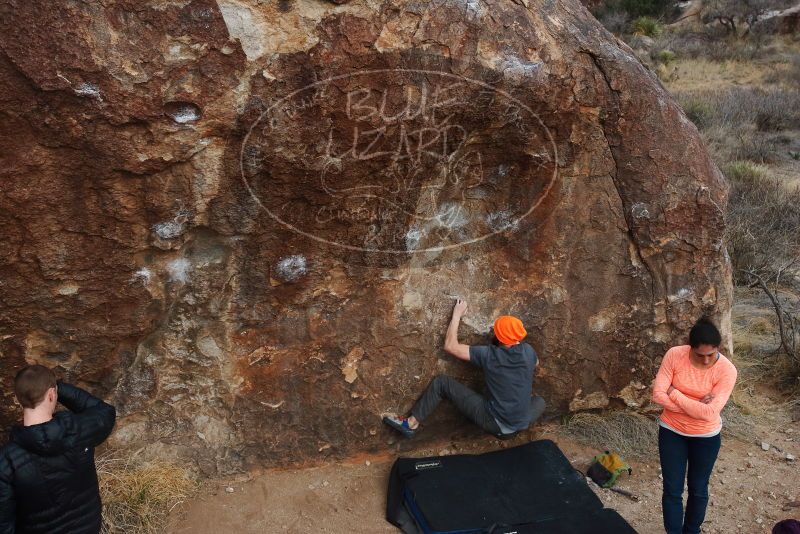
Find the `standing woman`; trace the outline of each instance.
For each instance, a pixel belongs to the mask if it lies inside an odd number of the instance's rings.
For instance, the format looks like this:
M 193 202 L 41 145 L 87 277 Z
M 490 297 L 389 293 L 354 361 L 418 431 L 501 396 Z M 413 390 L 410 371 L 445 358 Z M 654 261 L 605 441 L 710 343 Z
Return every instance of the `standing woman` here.
M 669 534 L 699 534 L 705 515 L 708 499 L 708 485 L 710 476 L 720 448 L 721 413 L 733 389 L 738 371 L 727 358 L 718 352 L 722 337 L 716 326 L 708 318 L 701 318 L 692 328 L 689 335 L 689 345 L 677 346 L 667 350 L 654 382 L 653 401 L 664 408 L 659 420 L 659 451 L 663 480 L 662 510 L 665 530 Z M 688 498 L 684 516 L 682 499 L 685 480 L 688 487 Z

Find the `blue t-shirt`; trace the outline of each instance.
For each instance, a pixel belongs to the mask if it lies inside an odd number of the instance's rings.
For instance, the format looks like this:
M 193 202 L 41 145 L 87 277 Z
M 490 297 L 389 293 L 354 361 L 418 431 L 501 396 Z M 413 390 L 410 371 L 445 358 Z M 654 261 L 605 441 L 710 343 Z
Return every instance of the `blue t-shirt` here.
M 488 393 L 487 406 L 489 411 L 497 420 L 501 427 L 511 428 L 515 431 L 527 428 L 530 422 L 530 406 L 534 371 L 537 361 L 537 353 L 528 343 L 519 343 L 509 347 L 489 345 L 483 346 L 470 346 L 469 350 L 470 362 L 483 369 Z

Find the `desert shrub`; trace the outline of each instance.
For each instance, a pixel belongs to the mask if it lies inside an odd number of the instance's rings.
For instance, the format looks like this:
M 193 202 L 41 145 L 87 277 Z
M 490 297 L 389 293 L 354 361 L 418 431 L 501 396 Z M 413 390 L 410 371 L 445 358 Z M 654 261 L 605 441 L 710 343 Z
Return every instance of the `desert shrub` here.
M 755 123 L 759 131 L 779 131 L 785 129 L 787 126 L 787 118 L 778 110 L 767 110 L 763 109 L 756 112 Z
M 628 14 L 623 11 L 609 10 L 603 10 L 596 15 L 600 23 L 609 31 L 617 35 L 624 33 L 627 29 L 630 18 Z
M 756 22 L 750 29 L 750 35 L 754 35 L 758 37 L 766 37 L 778 34 L 780 33 L 781 20 L 777 17 L 773 17 L 768 19 L 762 19 Z
M 646 17 L 661 18 L 670 14 L 674 8 L 672 2 L 664 0 L 619 0 L 617 3 L 618 9 L 628 14 L 631 18 Z
M 786 386 L 787 393 L 800 393 L 796 388 L 800 385 L 800 360 L 791 357 L 781 349 L 780 324 L 771 301 L 761 288 L 737 287 L 735 297 L 738 303 L 734 308 L 732 318 L 732 331 L 734 344 L 733 361 L 739 372 L 736 385 L 732 395 L 733 402 L 746 416 L 755 416 L 763 421 L 788 415 L 780 410 L 776 410 L 777 406 L 764 404 L 764 399 L 754 394 L 756 390 L 765 385 L 774 386 L 781 390 Z M 796 319 L 800 319 L 800 296 L 784 291 L 774 292 L 774 286 L 769 284 L 774 298 L 779 299 L 784 314 L 783 329 L 787 339 L 796 325 L 789 325 L 790 316 L 794 314 Z
M 714 124 L 703 128 L 701 134 L 714 160 L 721 162 L 740 160 L 745 160 L 755 163 L 762 163 L 773 160 L 777 154 L 771 152 L 775 147 L 774 142 L 769 139 L 767 135 L 756 131 L 752 125 L 735 126 Z
M 744 107 L 736 112 L 730 111 L 730 115 L 737 115 L 743 119 L 756 124 L 772 125 L 780 129 L 796 128 L 800 127 L 800 91 L 779 89 L 766 91 L 752 88 L 737 88 L 726 93 L 721 105 L 731 110 L 735 107 Z
M 627 411 L 615 411 L 606 413 L 598 414 L 581 412 L 572 416 L 560 430 L 561 433 L 583 444 L 594 447 L 600 450 L 611 450 L 620 454 L 624 457 L 639 458 L 645 459 L 650 458 L 656 454 L 658 425 L 650 419 L 640 414 Z
M 597 9 L 593 11 L 594 16 L 610 31 L 616 34 L 624 34 L 628 29 L 628 21 L 642 17 L 649 17 L 654 20 L 664 20 L 676 13 L 676 5 L 668 0 L 608 0 Z
M 773 43 L 769 40 L 751 37 L 747 38 L 734 37 L 726 34 L 719 26 L 706 27 L 703 31 L 666 31 L 659 36 L 656 41 L 656 48 L 672 50 L 680 58 L 704 58 L 714 61 L 748 61 L 773 57 Z
M 677 58 L 676 54 L 670 50 L 665 49 L 657 52 L 656 57 L 657 60 L 666 65 L 668 65 L 672 62 Z
M 787 63 L 781 67 L 775 68 L 771 74 L 766 79 L 767 83 L 779 84 L 783 83 L 790 87 L 800 87 L 800 55 L 796 54 L 793 54 Z
M 699 98 L 688 98 L 682 102 L 685 114 L 697 127 L 699 129 L 703 129 L 710 125 L 713 118 L 713 107 L 706 101 Z
M 741 184 L 751 184 L 756 181 L 768 178 L 768 168 L 764 166 L 751 163 L 747 161 L 737 161 L 726 165 L 723 169 L 724 174 L 730 183 Z
M 752 321 L 750 327 L 753 333 L 759 335 L 763 335 L 773 333 L 775 329 L 774 322 L 774 318 L 757 318 Z
M 658 63 L 656 66 L 654 71 L 660 80 L 665 81 L 670 80 L 674 74 L 675 70 L 670 70 L 666 64 L 662 63 Z
M 710 23 L 700 28 L 692 27 L 665 28 L 664 32 L 656 38 L 655 49 L 668 49 L 674 52 L 679 58 L 703 58 L 718 62 L 727 61 L 741 61 L 764 60 L 772 62 L 781 54 L 783 41 L 770 34 L 758 31 L 733 33 L 729 31 L 721 23 Z M 792 58 L 799 58 L 795 53 Z
M 777 144 L 775 140 L 766 136 L 750 131 L 744 130 L 736 133 L 735 138 L 732 144 L 732 148 L 728 152 L 732 159 L 749 161 L 759 163 L 766 163 L 774 161 L 777 151 Z
M 680 32 L 670 31 L 663 33 L 657 37 L 653 49 L 658 50 L 667 49 L 674 52 L 678 56 L 682 58 L 697 58 L 705 55 L 713 40 L 706 33 L 690 32 Z
M 131 456 L 117 451 L 107 451 L 96 459 L 100 490 L 103 507 L 101 533 L 106 534 L 158 534 L 165 532 L 169 513 L 174 507 L 194 494 L 198 485 L 184 468 L 164 462 L 145 462 L 135 456 Z
M 676 93 L 675 96 L 683 108 L 687 116 L 699 129 L 703 130 L 719 124 L 723 122 L 719 107 L 719 102 L 716 93 L 703 92 L 696 92 Z
M 751 184 L 758 180 L 765 180 L 768 176 L 768 169 L 763 166 L 754 164 L 747 161 L 737 161 L 727 165 L 724 169 L 724 173 L 730 182 L 738 184 Z
M 730 39 L 718 41 L 707 51 L 707 57 L 712 60 L 717 61 L 752 61 L 765 58 L 769 53 L 769 49 L 765 48 L 762 43 L 750 40 L 735 40 Z
M 783 9 L 791 5 L 792 0 L 705 0 L 704 7 L 703 21 L 707 23 L 714 21 L 718 22 L 731 36 L 745 35 L 751 27 L 766 14 L 771 11 Z
M 766 168 L 747 162 L 736 162 L 726 166 L 723 170 L 731 185 L 726 233 L 726 238 L 736 278 L 741 282 L 747 282 L 746 271 L 771 271 L 780 266 L 789 266 L 800 257 L 800 187 L 787 185 L 784 181 L 771 175 Z
M 732 133 L 740 133 L 754 127 L 760 131 L 774 131 L 800 128 L 800 90 L 777 88 L 766 90 L 750 87 L 739 87 L 717 92 L 676 93 L 676 97 L 683 107 L 687 115 L 700 129 L 718 126 Z M 766 148 L 774 149 L 775 141 L 750 135 L 736 135 L 740 142 L 740 151 L 759 153 Z M 741 157 L 734 159 L 753 159 Z
M 736 281 L 740 284 L 758 288 L 763 291 L 774 309 L 777 328 L 778 349 L 770 355 L 769 374 L 778 374 L 781 385 L 786 385 L 796 393 L 800 392 L 800 299 L 794 290 L 786 290 L 787 285 L 795 284 L 800 273 L 800 186 L 787 184 L 784 180 L 771 175 L 766 168 L 743 162 L 727 165 L 724 171 L 731 184 L 726 231 L 726 238 Z M 770 326 L 765 323 L 750 329 L 749 335 L 757 336 Z
M 655 37 L 661 34 L 663 30 L 663 26 L 655 19 L 650 17 L 644 16 L 636 19 L 632 22 L 631 27 L 632 33 L 636 35 L 643 35 L 649 37 Z
M 800 87 L 800 55 L 795 54 L 791 58 L 789 67 L 787 71 L 788 73 L 787 78 L 787 82 L 795 87 Z

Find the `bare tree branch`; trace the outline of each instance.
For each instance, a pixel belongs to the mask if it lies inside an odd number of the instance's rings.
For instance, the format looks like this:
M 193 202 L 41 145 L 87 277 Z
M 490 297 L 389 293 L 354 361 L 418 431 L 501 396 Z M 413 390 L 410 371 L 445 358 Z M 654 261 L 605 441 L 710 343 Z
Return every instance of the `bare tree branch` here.
M 778 320 L 778 324 L 780 343 L 778 350 L 782 349 L 793 361 L 799 359 L 796 349 L 796 320 L 790 313 L 784 310 L 779 298 L 778 288 L 770 289 L 763 277 L 754 270 L 744 270 L 742 271 L 754 281 L 748 287 L 760 287 L 771 301 L 775 311 Z M 787 329 L 786 322 L 790 323 Z

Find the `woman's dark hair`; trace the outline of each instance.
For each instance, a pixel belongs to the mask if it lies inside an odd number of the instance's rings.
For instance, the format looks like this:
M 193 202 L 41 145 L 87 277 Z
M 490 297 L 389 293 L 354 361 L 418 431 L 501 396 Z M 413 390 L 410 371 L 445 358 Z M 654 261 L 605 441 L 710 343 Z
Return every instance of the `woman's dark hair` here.
M 689 336 L 689 343 L 691 347 L 696 349 L 701 345 L 709 345 L 717 347 L 721 344 L 721 335 L 719 331 L 712 321 L 706 317 L 701 317 L 695 324 L 690 331 Z

